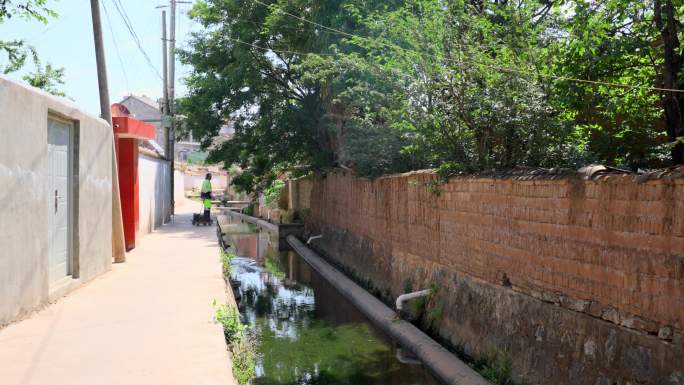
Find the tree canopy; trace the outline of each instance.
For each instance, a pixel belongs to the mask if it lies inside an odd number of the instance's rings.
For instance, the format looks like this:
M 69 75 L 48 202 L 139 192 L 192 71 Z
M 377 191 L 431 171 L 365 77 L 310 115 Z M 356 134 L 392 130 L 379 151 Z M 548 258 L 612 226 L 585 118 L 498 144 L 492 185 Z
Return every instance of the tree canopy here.
M 35 67 L 35 71 L 22 77 L 33 87 L 40 88 L 52 94 L 59 96 L 66 96 L 58 87 L 64 84 L 64 68 L 55 68 L 49 63 L 42 67 L 38 53 L 34 48 L 21 39 L 5 40 L 0 39 L 0 58 L 5 59 L 0 62 L 0 72 L 4 74 L 15 72 L 25 66 L 27 59 L 31 58 Z M 36 20 L 47 25 L 50 18 L 58 16 L 52 9 L 48 8 L 48 0 L 0 0 L 0 24 L 11 18 L 21 18 L 27 20 Z
M 595 162 L 633 169 L 661 167 L 684 161 L 681 70 L 684 63 L 679 42 L 684 5 L 671 0 L 556 1 L 552 0 L 408 0 L 404 1 L 318 0 L 201 0 L 194 5 L 190 16 L 204 26 L 203 32 L 194 33 L 190 46 L 181 52 L 181 60 L 194 68 L 187 80 L 190 94 L 179 103 L 187 128 L 207 146 L 222 125 L 232 121 L 236 129 L 234 138 L 211 151 L 210 160 L 240 166 L 243 171 L 234 184 L 247 191 L 263 189 L 282 171 L 297 175 L 332 166 L 352 167 L 359 175 L 373 176 L 422 168 L 436 168 L 449 172 L 526 167 L 577 167 Z
M 57 15 L 46 6 L 48 0 L 25 0 L 21 1 L 11 0 L 0 0 L 0 24 L 11 18 L 21 18 L 29 20 L 37 20 L 43 23 L 47 23 L 49 17 L 53 17 Z M 6 64 L 0 64 L 0 71 L 6 74 L 17 70 L 23 66 L 30 54 L 35 52 L 25 41 L 18 39 L 7 41 L 0 39 L 0 52 L 4 52 L 6 59 Z

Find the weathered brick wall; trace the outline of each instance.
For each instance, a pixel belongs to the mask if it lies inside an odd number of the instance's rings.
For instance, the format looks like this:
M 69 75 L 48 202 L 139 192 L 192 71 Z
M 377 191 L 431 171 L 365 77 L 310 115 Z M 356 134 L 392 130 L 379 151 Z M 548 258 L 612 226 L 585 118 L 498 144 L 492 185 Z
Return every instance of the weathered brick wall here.
M 502 295 L 507 291 L 528 298 L 520 303 L 541 303 L 540 312 L 547 307 L 550 315 L 561 308 L 576 323 L 584 324 L 584 335 L 576 338 L 583 343 L 609 342 L 613 333 L 641 333 L 638 345 L 648 352 L 645 366 L 658 359 L 657 374 L 663 376 L 678 366 L 684 373 L 684 362 L 679 359 L 684 349 L 684 178 L 666 178 L 638 183 L 634 176 L 607 176 L 597 180 L 586 180 L 574 175 L 558 179 L 506 179 L 459 177 L 439 185 L 435 175 L 426 171 L 369 180 L 355 177 L 340 171 L 315 180 L 311 196 L 311 216 L 307 224 L 310 231 L 323 232 L 324 236 L 317 247 L 389 297 L 400 293 L 406 279 L 426 285 L 437 280 L 445 287 L 456 288 L 445 276 L 461 277 L 479 288 L 485 287 Z M 451 301 L 445 293 L 445 319 L 440 334 L 461 344 L 477 344 L 477 326 L 466 327 L 454 321 L 460 312 L 469 310 L 447 308 L 467 305 L 467 301 Z M 615 324 L 602 335 L 587 341 L 587 334 L 604 323 Z M 500 303 L 487 303 L 491 311 L 506 312 L 524 317 L 524 311 L 502 308 Z M 535 338 L 535 326 L 520 324 L 511 334 L 522 333 Z M 592 375 L 575 379 L 595 379 L 602 370 L 600 364 Z M 515 362 L 522 371 L 530 370 L 532 363 Z M 542 349 L 526 360 L 544 360 Z M 541 322 L 536 327 L 554 328 L 553 323 Z M 510 335 L 493 341 L 514 341 Z M 473 291 L 475 298 L 485 291 Z M 569 351 L 583 352 L 568 345 Z M 513 322 L 503 317 L 500 322 Z

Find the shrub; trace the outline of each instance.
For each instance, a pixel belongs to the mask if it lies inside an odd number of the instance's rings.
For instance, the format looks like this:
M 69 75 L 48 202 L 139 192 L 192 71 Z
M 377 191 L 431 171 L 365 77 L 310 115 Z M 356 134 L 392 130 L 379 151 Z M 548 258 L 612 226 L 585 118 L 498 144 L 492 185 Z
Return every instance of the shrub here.
M 242 209 L 242 213 L 249 216 L 254 216 L 255 209 L 255 205 L 252 203 L 245 207 L 246 208 Z
M 223 325 L 225 339 L 229 346 L 232 354 L 232 363 L 233 375 L 240 385 L 246 385 L 256 376 L 256 363 L 257 353 L 256 349 L 257 343 L 256 338 L 251 332 L 248 327 L 241 322 L 239 312 L 236 307 L 224 304 L 218 305 L 214 302 L 215 312 L 215 320 Z
M 239 314 L 237 308 L 224 304 L 219 305 L 215 305 L 215 320 L 223 325 L 225 338 L 228 343 L 231 344 L 240 339 L 242 334 L 246 331 L 247 327 L 240 321 Z
M 268 188 L 264 190 L 265 204 L 271 206 L 274 202 L 278 202 L 282 191 L 285 186 L 285 182 L 281 180 L 274 180 Z
M 245 333 L 242 337 L 234 343 L 231 348 L 232 356 L 232 361 L 233 375 L 240 385 L 247 385 L 255 376 L 257 352 L 256 351 L 256 338 L 250 333 Z
M 222 250 L 220 250 L 220 256 L 222 264 L 223 270 L 223 272 L 225 276 L 229 276 L 230 275 L 232 271 L 232 267 L 231 265 L 232 261 L 236 256 L 236 255 L 228 251 Z

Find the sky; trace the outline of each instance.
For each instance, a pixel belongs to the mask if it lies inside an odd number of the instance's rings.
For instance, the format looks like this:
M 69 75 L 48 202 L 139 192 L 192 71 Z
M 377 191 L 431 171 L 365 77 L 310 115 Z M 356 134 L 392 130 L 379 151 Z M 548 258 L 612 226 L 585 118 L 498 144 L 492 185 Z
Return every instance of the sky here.
M 22 39 L 36 48 L 43 65 L 50 63 L 55 67 L 65 67 L 65 85 L 60 87 L 74 103 L 86 112 L 99 115 L 100 110 L 92 25 L 89 0 L 49 0 L 49 7 L 60 15 L 46 24 L 14 18 L 0 24 L 0 34 L 3 40 Z M 111 103 L 121 101 L 123 97 L 130 94 L 145 95 L 154 99 L 160 98 L 163 92 L 162 81 L 157 73 L 150 66 L 132 38 L 114 4 L 114 0 L 100 0 L 107 12 L 101 9 L 110 95 Z M 161 10 L 157 6 L 169 4 L 167 0 L 119 0 L 130 20 L 134 30 L 138 36 L 144 49 L 159 73 L 162 73 Z M 187 16 L 191 4 L 178 4 L 176 47 L 182 48 L 187 45 L 190 31 L 199 29 Z M 182 78 L 189 73 L 190 67 L 182 66 L 176 59 L 176 96 L 183 96 L 186 90 Z M 22 70 L 8 75 L 11 79 L 21 81 L 21 76 L 35 69 L 30 59 Z M 170 16 L 167 8 L 167 29 Z

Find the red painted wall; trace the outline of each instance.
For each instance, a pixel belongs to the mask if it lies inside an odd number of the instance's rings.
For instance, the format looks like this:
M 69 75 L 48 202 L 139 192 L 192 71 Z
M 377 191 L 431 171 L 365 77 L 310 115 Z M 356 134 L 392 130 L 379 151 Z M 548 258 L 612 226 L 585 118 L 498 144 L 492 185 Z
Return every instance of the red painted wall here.
M 117 141 L 117 148 L 119 165 L 118 169 L 121 199 L 125 241 L 127 252 L 135 247 L 136 236 L 136 232 L 139 226 L 139 203 L 138 162 L 138 139 L 119 138 Z

